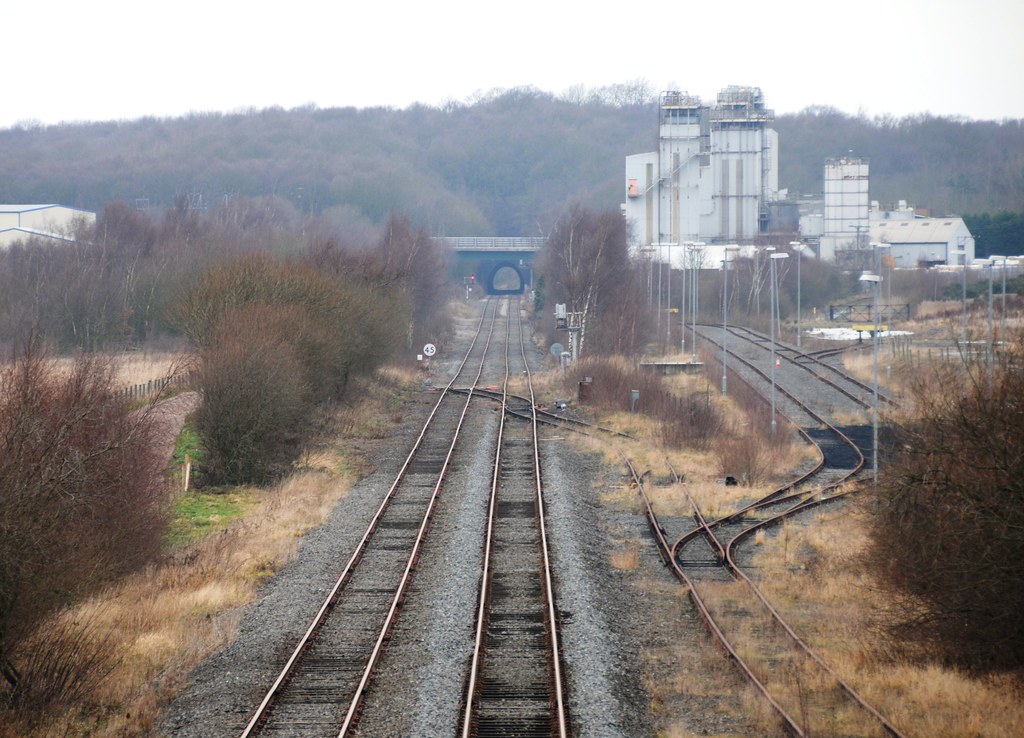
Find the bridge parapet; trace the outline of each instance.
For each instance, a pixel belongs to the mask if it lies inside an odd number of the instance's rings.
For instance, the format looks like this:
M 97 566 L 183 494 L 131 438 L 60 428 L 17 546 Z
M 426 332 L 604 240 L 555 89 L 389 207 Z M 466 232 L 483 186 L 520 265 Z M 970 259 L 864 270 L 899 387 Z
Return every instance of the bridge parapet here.
M 448 242 L 456 251 L 535 252 L 542 248 L 547 239 L 543 237 L 450 237 L 442 238 L 438 239 Z

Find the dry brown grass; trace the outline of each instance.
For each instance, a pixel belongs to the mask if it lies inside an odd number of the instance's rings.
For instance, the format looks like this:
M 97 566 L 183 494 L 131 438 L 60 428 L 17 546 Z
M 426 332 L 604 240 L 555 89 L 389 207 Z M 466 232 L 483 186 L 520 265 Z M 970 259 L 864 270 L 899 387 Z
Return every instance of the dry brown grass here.
M 873 639 L 880 626 L 879 614 L 885 610 L 885 595 L 855 562 L 867 540 L 863 518 L 853 505 L 822 512 L 807 524 L 790 523 L 762 538 L 764 544 L 758 547 L 753 571 L 757 571 L 763 592 L 796 630 L 822 658 L 869 701 L 909 736 L 992 736 L 1002 738 L 1024 735 L 1024 684 L 1015 676 L 978 678 L 933 664 L 899 662 L 885 657 L 886 645 Z
M 639 566 L 639 543 L 629 545 L 621 546 L 611 552 L 610 559 L 610 564 L 612 568 L 624 571 L 633 571 Z
M 189 360 L 189 356 L 181 352 L 171 351 L 130 351 L 113 355 L 114 366 L 118 383 L 126 387 L 135 384 L 143 384 L 151 380 L 161 379 L 170 376 L 181 369 Z M 72 357 L 62 357 L 55 360 L 57 367 L 70 369 L 76 359 Z

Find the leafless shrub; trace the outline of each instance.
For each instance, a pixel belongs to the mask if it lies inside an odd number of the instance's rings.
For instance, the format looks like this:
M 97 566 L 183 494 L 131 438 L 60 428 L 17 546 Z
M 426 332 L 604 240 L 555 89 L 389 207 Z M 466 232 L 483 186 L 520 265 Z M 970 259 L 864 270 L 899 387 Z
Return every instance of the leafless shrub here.
M 591 393 L 589 402 L 609 411 L 629 411 L 632 390 L 640 391 L 636 411 L 661 420 L 663 441 L 671 445 L 705 449 L 724 429 L 725 425 L 721 410 L 706 392 L 683 397 L 673 393 L 657 374 L 639 368 L 620 358 L 584 360 L 576 365 L 572 378 L 577 383 L 585 377 L 591 377 Z
M 919 383 L 912 392 L 917 415 L 895 427 L 890 462 L 883 470 L 872 525 L 868 564 L 894 592 L 891 632 L 952 662 L 979 668 L 1018 667 L 1024 662 L 1024 575 L 1019 564 L 1024 557 L 1024 447 L 1024 375 L 1021 371 L 1024 341 L 1020 339 L 995 372 L 990 385 L 985 368 L 965 378 L 959 368 L 938 367 L 937 375 Z
M 263 483 L 283 474 L 301 451 L 302 423 L 312 408 L 305 370 L 289 337 L 280 330 L 291 321 L 286 318 L 276 321 L 272 319 L 273 308 L 262 306 L 231 312 L 214 332 L 209 347 L 204 352 L 200 383 L 203 399 L 195 420 L 205 451 L 202 472 L 206 480 L 215 484 Z
M 156 449 L 154 421 L 148 411 L 132 411 L 115 391 L 112 366 L 104 359 L 88 355 L 80 357 L 70 372 L 60 373 L 31 344 L 16 359 L 0 368 L 0 615 L 0 671 L 9 688 L 17 688 L 21 673 L 12 655 L 44 616 L 110 579 L 147 562 L 158 552 L 166 519 L 162 482 L 163 463 Z
M 299 454 L 315 407 L 343 400 L 353 378 L 369 374 L 381 364 L 402 341 L 401 304 L 409 308 L 404 289 L 371 286 L 329 270 L 331 255 L 321 252 L 318 266 L 303 262 L 288 263 L 263 255 L 251 255 L 215 266 L 181 297 L 175 308 L 175 321 L 198 344 L 204 365 L 201 381 L 203 401 L 196 423 L 205 447 L 204 473 L 208 481 L 219 483 L 266 483 L 286 471 Z

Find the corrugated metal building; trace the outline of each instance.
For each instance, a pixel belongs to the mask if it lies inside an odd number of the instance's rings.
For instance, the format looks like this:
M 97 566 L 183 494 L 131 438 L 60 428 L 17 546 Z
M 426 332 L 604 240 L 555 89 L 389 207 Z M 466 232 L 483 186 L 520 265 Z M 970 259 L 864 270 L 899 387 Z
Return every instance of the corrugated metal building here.
M 15 242 L 36 238 L 59 240 L 69 240 L 76 220 L 83 220 L 89 224 L 94 224 L 97 216 L 94 212 L 53 204 L 0 204 L 0 247 L 5 247 Z
M 974 239 L 961 217 L 939 218 L 885 219 L 873 215 L 870 224 L 870 239 L 872 243 L 885 245 L 897 268 L 929 267 L 942 264 L 947 265 L 971 264 L 975 257 Z M 962 248 L 966 250 L 966 259 L 952 252 Z

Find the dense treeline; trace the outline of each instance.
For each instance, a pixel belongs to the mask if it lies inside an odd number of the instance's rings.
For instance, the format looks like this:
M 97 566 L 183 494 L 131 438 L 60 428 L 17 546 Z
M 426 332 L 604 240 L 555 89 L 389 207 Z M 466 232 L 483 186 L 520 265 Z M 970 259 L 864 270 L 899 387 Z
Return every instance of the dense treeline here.
M 806 193 L 821 193 L 823 159 L 851 154 L 870 160 L 870 198 L 887 204 L 902 200 L 930 210 L 937 215 L 992 212 L 1002 210 L 1020 211 L 1024 198 L 1024 120 L 976 121 L 926 115 L 897 118 L 886 116 L 873 118 L 853 117 L 827 107 L 813 107 L 795 115 L 782 115 L 773 123 L 780 137 L 780 186 Z
M 434 233 L 453 235 L 546 235 L 562 211 L 575 201 L 598 210 L 614 207 L 622 200 L 624 156 L 654 149 L 657 132 L 657 93 L 638 84 L 597 95 L 581 89 L 560 97 L 527 88 L 493 92 L 467 104 L 452 103 L 440 108 L 417 105 L 404 109 L 269 109 L 244 113 L 191 115 L 183 118 L 17 128 L 0 131 L 0 202 L 55 202 L 97 210 L 113 199 L 166 206 L 188 195 L 193 206 L 216 207 L 235 197 L 273 196 L 285 200 L 300 213 L 317 213 L 355 233 L 381 226 L 391 211 L 402 211 Z M 828 108 L 812 108 L 798 114 L 779 116 L 773 125 L 780 132 L 780 186 L 811 195 L 821 191 L 823 158 L 853 153 L 871 160 L 871 197 L 888 203 L 902 198 L 939 214 L 1019 211 L 1024 198 L 1024 128 L 1021 121 L 992 122 L 921 116 L 899 119 L 853 117 Z
M 242 253 L 259 250 L 275 253 L 296 252 L 304 246 L 300 234 L 302 220 L 289 203 L 278 198 L 245 198 L 204 214 L 189 209 L 183 200 L 157 218 L 149 216 L 120 201 L 107 204 L 100 212 L 94 229 L 80 226 L 72 242 L 30 241 L 0 251 L 0 335 L 6 341 L 19 341 L 30 335 L 39 335 L 58 351 L 108 349 L 137 345 L 173 331 L 165 316 L 175 296 L 207 265 Z
M 977 258 L 983 258 L 992 255 L 1014 256 L 1024 254 L 1024 211 L 1018 212 L 1001 211 L 994 213 L 986 213 L 965 216 L 965 222 L 975 240 Z
M 375 235 L 345 239 L 320 218 L 304 216 L 283 198 L 261 198 L 236 198 L 204 213 L 189 209 L 184 199 L 160 216 L 151 217 L 122 202 L 109 203 L 99 214 L 95 228 L 81 227 L 71 243 L 28 241 L 0 251 L 0 343 L 11 345 L 38 335 L 59 353 L 74 349 L 117 350 L 176 335 L 183 324 L 172 318 L 172 307 L 204 271 L 221 262 L 252 253 L 304 259 L 321 270 L 340 277 L 344 272 L 368 289 L 383 285 L 391 292 L 402 292 L 406 310 L 394 319 L 407 322 L 401 346 L 436 335 L 439 328 L 437 302 L 444 299 L 448 265 L 423 228 L 414 228 L 409 218 L 392 217 Z M 420 271 L 415 279 L 409 275 L 412 268 Z

